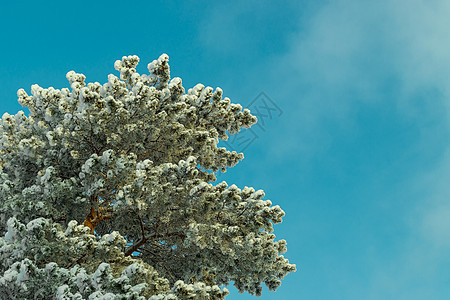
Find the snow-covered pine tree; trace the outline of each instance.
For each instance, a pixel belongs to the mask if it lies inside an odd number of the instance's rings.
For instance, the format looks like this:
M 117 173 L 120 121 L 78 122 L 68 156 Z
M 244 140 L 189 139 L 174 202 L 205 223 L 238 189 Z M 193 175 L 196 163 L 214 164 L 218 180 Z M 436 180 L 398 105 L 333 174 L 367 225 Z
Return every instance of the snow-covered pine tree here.
M 22 88 L 18 92 L 18 102 L 32 113 L 27 117 L 22 110 L 14 115 L 4 114 L 0 123 L 0 299 L 224 299 L 229 292 L 224 286 L 231 282 L 242 292 L 260 295 L 262 282 L 275 291 L 284 276 L 296 268 L 280 254 L 286 252 L 285 240 L 274 241 L 273 224 L 281 222 L 285 212 L 268 200 L 262 200 L 265 192 L 248 187 L 240 188 L 223 182 L 217 183 L 214 173 L 236 165 L 244 156 L 217 146 L 218 141 L 249 127 L 257 121 L 250 111 L 222 96 L 221 88 L 212 89 L 199 84 L 185 92 L 180 78 L 170 79 L 168 56 L 164 54 L 148 65 L 150 75 L 139 75 L 135 69 L 139 61 L 137 56 L 124 57 L 114 65 L 120 76 L 109 75 L 107 84 L 85 83 L 85 76 L 71 71 L 66 75 L 72 89 L 45 89 L 33 84 L 30 97 Z

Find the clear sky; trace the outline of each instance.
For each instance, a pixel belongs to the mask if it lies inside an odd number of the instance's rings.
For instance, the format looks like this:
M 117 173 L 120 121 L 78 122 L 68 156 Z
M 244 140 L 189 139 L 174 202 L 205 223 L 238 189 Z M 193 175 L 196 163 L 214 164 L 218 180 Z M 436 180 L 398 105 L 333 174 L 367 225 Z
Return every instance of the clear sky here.
M 146 65 L 163 53 L 169 54 L 172 76 L 182 77 L 186 89 L 198 83 L 214 87 L 220 86 L 232 101 L 258 110 L 262 126 L 255 126 L 253 132 L 242 132 L 241 142 L 253 137 L 251 145 L 230 140 L 230 147 L 244 148 L 245 159 L 221 178 L 242 188 L 246 185 L 265 190 L 267 199 L 281 206 L 286 213 L 283 223 L 275 226 L 275 235 L 288 241 L 287 257 L 297 265 L 298 271 L 287 276 L 277 292 L 263 291 L 262 299 L 447 299 L 450 294 L 450 126 L 450 2 L 445 0 L 403 0 L 269 1 L 259 0 L 231 1 L 203 1 L 3 1 L 0 11 L 0 79 L 0 112 L 15 113 L 22 108 L 17 102 L 16 91 L 21 87 L 28 92 L 34 82 L 43 87 L 69 87 L 65 75 L 70 70 L 85 74 L 88 82 L 106 82 L 108 73 L 118 74 L 113 67 L 114 61 L 125 55 L 137 55 L 142 59 L 138 72 L 146 72 Z M 229 299 L 252 299 L 246 294 L 240 295 L 231 286 Z

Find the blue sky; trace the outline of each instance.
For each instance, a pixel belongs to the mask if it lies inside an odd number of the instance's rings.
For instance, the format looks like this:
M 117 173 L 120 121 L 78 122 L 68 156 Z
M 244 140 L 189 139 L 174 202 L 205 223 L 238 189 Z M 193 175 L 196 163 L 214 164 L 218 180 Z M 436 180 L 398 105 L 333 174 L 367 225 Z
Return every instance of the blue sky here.
M 169 54 L 172 76 L 182 77 L 185 88 L 201 83 L 214 87 L 220 86 L 232 101 L 247 106 L 263 91 L 283 113 L 264 118 L 264 127 L 253 127 L 258 138 L 246 147 L 244 160 L 221 177 L 231 183 L 265 190 L 267 199 L 281 206 L 286 213 L 283 223 L 275 226 L 275 235 L 288 241 L 287 257 L 297 265 L 298 271 L 286 277 L 276 293 L 265 290 L 261 299 L 446 299 L 450 293 L 450 151 L 449 143 L 450 130 L 450 2 L 443 0 L 358 1 L 354 0 L 319 1 L 248 1 L 223 2 L 199 1 L 134 1 L 130 4 L 112 1 L 43 2 L 9 1 L 1 5 L 0 18 L 2 46 L 0 50 L 0 111 L 13 114 L 22 108 L 17 102 L 16 92 L 20 87 L 29 92 L 31 84 L 59 88 L 69 86 L 64 75 L 71 70 L 85 74 L 89 82 L 106 82 L 108 73 L 115 73 L 113 62 L 125 55 L 138 55 L 141 59 L 139 72 L 146 72 L 146 65 L 162 53 Z M 228 299 L 251 299 L 232 288 Z M 261 100 L 257 98 L 255 106 L 265 113 Z

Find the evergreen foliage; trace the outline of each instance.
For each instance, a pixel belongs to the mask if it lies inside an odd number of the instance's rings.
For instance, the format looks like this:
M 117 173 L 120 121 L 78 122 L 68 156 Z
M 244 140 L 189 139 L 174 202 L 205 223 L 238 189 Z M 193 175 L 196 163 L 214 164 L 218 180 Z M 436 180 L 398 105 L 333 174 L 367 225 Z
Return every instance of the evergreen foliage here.
M 244 156 L 217 146 L 218 142 L 256 123 L 256 117 L 251 115 L 249 110 L 222 97 L 222 90 L 198 84 L 186 92 L 179 77 L 171 79 L 167 55 L 163 55 L 148 65 L 149 75 L 136 73 L 138 56 L 124 57 L 114 65 L 120 76 L 109 75 L 107 84 L 85 83 L 85 76 L 71 71 L 66 75 L 72 89 L 45 89 L 33 84 L 30 97 L 22 88 L 18 92 L 18 102 L 32 113 L 28 117 L 21 111 L 14 115 L 4 114 L 0 123 L 0 293 L 4 299 L 223 299 L 230 293 L 223 286 L 233 282 L 239 291 L 260 295 L 262 282 L 275 291 L 285 275 L 296 270 L 281 254 L 287 251 L 285 240 L 274 241 L 273 225 L 282 221 L 283 210 L 269 200 L 262 200 L 265 192 L 216 181 L 215 173 L 236 165 Z

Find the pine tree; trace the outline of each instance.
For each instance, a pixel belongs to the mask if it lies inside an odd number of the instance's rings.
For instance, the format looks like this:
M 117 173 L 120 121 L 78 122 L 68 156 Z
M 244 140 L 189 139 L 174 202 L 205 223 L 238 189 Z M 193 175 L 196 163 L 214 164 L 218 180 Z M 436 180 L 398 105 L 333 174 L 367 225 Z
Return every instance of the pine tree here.
M 171 79 L 167 54 L 148 64 L 149 75 L 140 75 L 135 71 L 140 58 L 136 56 L 123 57 L 114 64 L 121 76 L 108 75 L 108 82 L 102 85 L 97 82 L 85 84 L 85 76 L 71 71 L 66 75 L 72 89 L 44 89 L 35 84 L 31 88 L 31 97 L 22 88 L 17 92 L 19 103 L 31 111 L 28 117 L 21 111 L 14 115 L 4 114 L 0 124 L 0 299 L 224 299 L 229 292 L 225 287 L 232 281 L 239 291 L 260 296 L 263 282 L 271 291 L 278 288 L 284 275 L 296 270 L 282 254 L 287 251 L 285 240 L 274 241 L 273 225 L 282 221 L 284 213 L 278 205 L 272 206 L 271 200 L 262 200 L 264 192 L 250 187 L 238 188 L 223 181 L 218 184 L 215 174 L 237 164 L 244 156 L 217 146 L 218 142 L 256 123 L 257 119 L 240 105 L 231 103 L 229 98 L 222 98 L 223 91 L 199 84 L 185 92 L 180 78 Z

